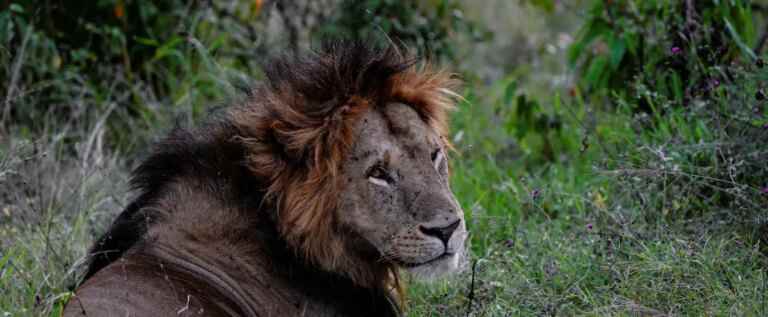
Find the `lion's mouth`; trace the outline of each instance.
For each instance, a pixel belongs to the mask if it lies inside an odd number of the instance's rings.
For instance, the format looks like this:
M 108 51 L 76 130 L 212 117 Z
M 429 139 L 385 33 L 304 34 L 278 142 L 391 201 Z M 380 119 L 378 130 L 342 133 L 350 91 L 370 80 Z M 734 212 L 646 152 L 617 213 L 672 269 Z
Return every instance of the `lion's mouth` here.
M 444 252 L 443 254 L 436 257 L 432 259 L 422 262 L 417 263 L 413 263 L 398 261 L 400 265 L 404 267 L 411 268 L 430 264 L 432 263 L 441 261 L 454 256 L 457 253 L 448 252 Z

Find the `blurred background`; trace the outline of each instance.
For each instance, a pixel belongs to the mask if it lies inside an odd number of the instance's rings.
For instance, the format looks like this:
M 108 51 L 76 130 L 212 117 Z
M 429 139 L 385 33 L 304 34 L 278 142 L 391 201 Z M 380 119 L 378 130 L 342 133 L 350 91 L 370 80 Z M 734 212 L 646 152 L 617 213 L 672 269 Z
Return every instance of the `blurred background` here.
M 102 0 L 85 2 L 57 0 L 0 0 L 0 313 L 4 316 L 58 316 L 80 274 L 87 248 L 133 197 L 127 182 L 130 170 L 144 157 L 150 144 L 175 125 L 191 125 L 203 118 L 211 107 L 228 104 L 264 78 L 259 65 L 272 55 L 309 50 L 326 37 L 359 37 L 375 42 L 402 41 L 420 55 L 460 75 L 465 82 L 459 107 L 452 115 L 452 186 L 464 208 L 471 233 L 471 260 L 464 273 L 429 285 L 410 280 L 407 299 L 409 316 L 502 316 L 581 315 L 604 316 L 729 315 L 768 316 L 768 43 L 768 0 L 481 0 L 326 0 L 304 1 L 254 0 L 189 1 Z

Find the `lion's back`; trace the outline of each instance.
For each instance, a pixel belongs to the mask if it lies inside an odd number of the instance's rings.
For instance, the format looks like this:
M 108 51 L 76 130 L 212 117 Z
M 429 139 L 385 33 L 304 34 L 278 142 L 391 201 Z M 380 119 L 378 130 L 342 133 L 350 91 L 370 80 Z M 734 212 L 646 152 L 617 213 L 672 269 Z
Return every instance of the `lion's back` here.
M 69 302 L 65 309 L 63 316 L 224 316 L 243 316 L 242 312 L 238 311 L 214 290 L 206 288 L 206 284 L 189 277 L 181 275 L 176 272 L 167 272 L 163 266 L 128 257 L 117 261 L 104 268 L 78 288 L 76 295 Z

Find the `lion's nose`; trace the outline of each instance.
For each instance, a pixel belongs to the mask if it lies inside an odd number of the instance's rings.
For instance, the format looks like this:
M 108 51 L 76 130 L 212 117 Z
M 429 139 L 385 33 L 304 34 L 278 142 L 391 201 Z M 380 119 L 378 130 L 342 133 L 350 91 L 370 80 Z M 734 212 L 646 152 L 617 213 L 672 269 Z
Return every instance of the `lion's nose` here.
M 420 226 L 419 228 L 423 234 L 430 236 L 436 237 L 442 241 L 446 246 L 452 235 L 455 230 L 459 225 L 461 220 L 459 219 L 452 223 L 447 226 L 441 227 L 430 227 Z

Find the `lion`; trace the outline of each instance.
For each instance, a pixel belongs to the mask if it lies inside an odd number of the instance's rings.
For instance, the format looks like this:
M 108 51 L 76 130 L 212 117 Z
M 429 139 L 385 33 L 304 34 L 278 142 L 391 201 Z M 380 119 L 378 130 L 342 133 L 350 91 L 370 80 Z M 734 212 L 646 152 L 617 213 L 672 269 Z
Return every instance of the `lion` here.
M 131 182 L 139 194 L 90 250 L 91 259 L 82 281 L 67 305 L 63 316 L 397 316 L 403 313 L 402 271 L 430 280 L 458 271 L 464 262 L 467 232 L 462 210 L 449 185 L 447 114 L 458 98 L 456 76 L 429 66 L 396 45 L 367 45 L 360 42 L 334 41 L 306 54 L 280 57 L 265 65 L 266 81 L 250 91 L 243 101 L 213 113 L 205 123 L 194 129 L 176 128 L 158 144 L 134 172 Z

